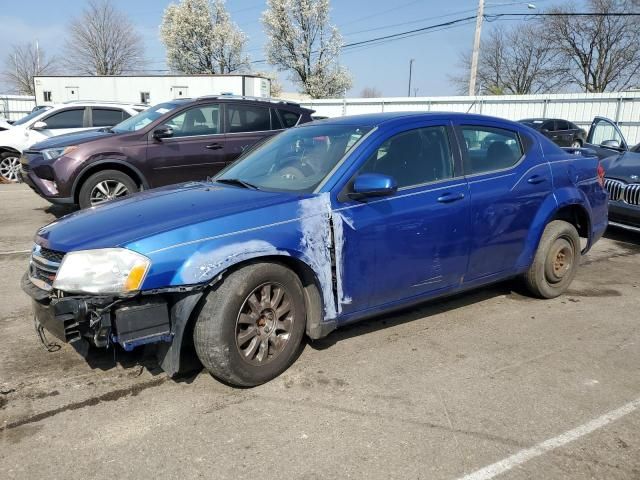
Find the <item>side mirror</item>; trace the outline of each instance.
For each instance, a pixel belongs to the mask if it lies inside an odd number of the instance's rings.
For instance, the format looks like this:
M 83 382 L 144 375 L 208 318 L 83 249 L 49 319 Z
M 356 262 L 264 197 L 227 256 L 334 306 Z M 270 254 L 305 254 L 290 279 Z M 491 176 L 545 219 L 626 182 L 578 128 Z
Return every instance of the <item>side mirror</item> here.
M 397 191 L 397 182 L 391 177 L 386 175 L 374 173 L 365 173 L 356 177 L 353 184 L 352 193 L 349 195 L 353 198 L 385 196 L 393 194 Z
M 36 121 L 31 127 L 32 129 L 37 130 L 42 130 L 47 128 L 47 126 L 46 122 L 42 121 Z
M 605 148 L 609 148 L 620 149 L 620 142 L 612 139 L 613 140 L 606 140 L 601 143 L 601 146 Z
M 153 132 L 153 136 L 156 140 L 160 140 L 164 138 L 168 138 L 172 137 L 174 133 L 173 128 L 167 125 L 162 125 L 154 130 Z

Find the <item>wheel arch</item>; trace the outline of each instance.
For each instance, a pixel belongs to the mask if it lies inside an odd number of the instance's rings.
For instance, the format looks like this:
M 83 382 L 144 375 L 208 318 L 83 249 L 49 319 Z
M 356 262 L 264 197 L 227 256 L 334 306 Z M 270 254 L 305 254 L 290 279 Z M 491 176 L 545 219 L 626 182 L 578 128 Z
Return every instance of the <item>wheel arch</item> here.
M 16 148 L 8 146 L 0 146 L 0 154 L 7 153 L 14 153 L 18 155 L 18 156 L 21 155 L 21 151 L 20 151 Z
M 131 177 L 139 187 L 148 188 L 148 183 L 140 170 L 125 161 L 114 159 L 105 159 L 90 164 L 82 169 L 74 181 L 71 192 L 75 203 L 78 203 L 80 190 L 84 182 L 92 175 L 100 171 L 107 170 L 117 170 Z

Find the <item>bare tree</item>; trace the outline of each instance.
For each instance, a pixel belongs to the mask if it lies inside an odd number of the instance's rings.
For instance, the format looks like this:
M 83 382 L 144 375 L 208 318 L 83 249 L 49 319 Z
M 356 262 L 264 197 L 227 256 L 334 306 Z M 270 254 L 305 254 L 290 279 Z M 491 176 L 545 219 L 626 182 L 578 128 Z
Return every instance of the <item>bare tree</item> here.
M 169 5 L 165 11 L 159 33 L 167 51 L 167 62 L 172 69 L 181 73 L 194 74 L 202 73 L 225 74 L 247 69 L 249 65 L 249 57 L 243 52 L 248 38 L 231 20 L 223 0 L 216 0 L 212 3 L 208 0 L 183 0 L 178 4 Z
M 91 0 L 88 5 L 79 17 L 72 20 L 69 27 L 70 35 L 65 44 L 65 55 L 67 67 L 71 70 L 81 74 L 96 75 L 119 75 L 126 71 L 139 69 L 145 63 L 143 58 L 144 48 L 141 36 L 137 33 L 133 24 L 124 14 L 117 10 L 109 0 Z
M 361 94 L 361 98 L 378 98 L 382 96 L 382 94 L 377 88 L 373 87 L 366 87 L 362 90 Z
M 571 80 L 586 92 L 600 92 L 625 89 L 637 85 L 640 68 L 640 30 L 636 17 L 628 17 L 608 15 L 584 16 L 575 16 L 575 7 L 571 6 L 567 8 L 556 8 L 551 12 L 567 14 L 551 17 L 545 22 L 546 32 L 546 41 L 555 48 L 560 55 L 563 64 L 570 66 L 569 73 Z M 633 5 L 639 2 L 628 0 L 589 0 L 588 9 L 594 13 L 602 13 L 631 12 Z
M 7 55 L 2 76 L 10 87 L 15 91 L 21 94 L 28 95 L 35 95 L 33 77 L 39 75 L 56 74 L 56 61 L 55 57 L 47 58 L 44 51 L 37 43 L 26 43 L 13 46 L 10 53 Z
M 329 24 L 329 0 L 267 0 L 267 9 L 263 14 L 262 19 L 267 36 L 266 52 L 269 63 L 276 66 L 279 70 L 289 72 L 293 81 L 299 86 L 301 92 L 315 98 L 341 96 L 351 85 L 351 79 L 346 69 L 339 65 L 339 56 L 342 44 L 341 37 L 337 29 Z
M 543 38 L 541 28 L 536 25 L 521 25 L 509 30 L 499 27 L 491 31 L 486 39 L 482 41 L 477 77 L 477 93 L 486 95 L 521 94 L 536 94 L 554 91 L 566 83 L 566 69 L 558 62 L 559 54 Z M 468 74 L 471 64 L 470 55 L 466 53 L 461 56 L 460 64 L 463 73 L 453 79 L 461 93 L 468 92 Z

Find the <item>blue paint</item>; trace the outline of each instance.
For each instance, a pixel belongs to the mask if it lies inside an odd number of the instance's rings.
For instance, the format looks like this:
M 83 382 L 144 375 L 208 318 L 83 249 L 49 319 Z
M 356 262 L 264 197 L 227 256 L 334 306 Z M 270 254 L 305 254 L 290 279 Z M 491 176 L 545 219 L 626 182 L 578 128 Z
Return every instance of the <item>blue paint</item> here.
M 216 183 L 192 183 L 156 189 L 69 216 L 39 230 L 36 241 L 53 250 L 66 251 L 118 246 L 126 247 L 149 257 L 153 264 L 144 283 L 143 290 L 184 285 L 205 284 L 233 265 L 260 257 L 289 257 L 306 263 L 315 274 L 324 303 L 324 317 L 343 323 L 398 307 L 512 277 L 529 267 L 544 227 L 560 207 L 578 204 L 589 216 L 589 247 L 602 235 L 607 223 L 607 195 L 596 179 L 596 158 L 567 154 L 535 131 L 514 122 L 482 116 L 446 113 L 392 113 L 325 120 L 319 125 L 356 125 L 374 128 L 355 146 L 313 193 L 266 192 Z M 387 195 L 372 197 L 365 201 L 343 195 L 359 168 L 380 145 L 395 134 L 427 126 L 445 126 L 454 156 L 454 178 L 406 188 Z M 472 124 L 513 130 L 531 146 L 515 166 L 501 171 L 466 176 L 458 126 Z

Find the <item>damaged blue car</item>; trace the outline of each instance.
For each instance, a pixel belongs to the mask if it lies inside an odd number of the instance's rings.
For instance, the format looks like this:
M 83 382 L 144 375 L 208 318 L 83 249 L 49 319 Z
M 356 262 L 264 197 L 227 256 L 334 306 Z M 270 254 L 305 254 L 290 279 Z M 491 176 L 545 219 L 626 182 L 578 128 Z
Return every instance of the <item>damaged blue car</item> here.
M 295 359 L 305 335 L 315 340 L 350 322 L 513 277 L 520 277 L 534 296 L 551 299 L 565 292 L 575 275 L 581 257 L 602 235 L 607 225 L 607 194 L 603 187 L 604 172 L 589 151 L 564 151 L 534 130 L 518 123 L 484 116 L 449 113 L 387 113 L 324 120 L 292 128 L 254 148 L 213 179 L 147 191 L 64 217 L 37 232 L 28 270 L 21 285 L 32 298 L 37 329 L 84 350 L 90 345 L 107 348 L 117 344 L 127 350 L 155 343 L 160 364 L 171 376 L 180 370 L 185 353 L 192 350 L 212 375 L 232 385 L 251 386 L 269 381 L 287 369 Z

